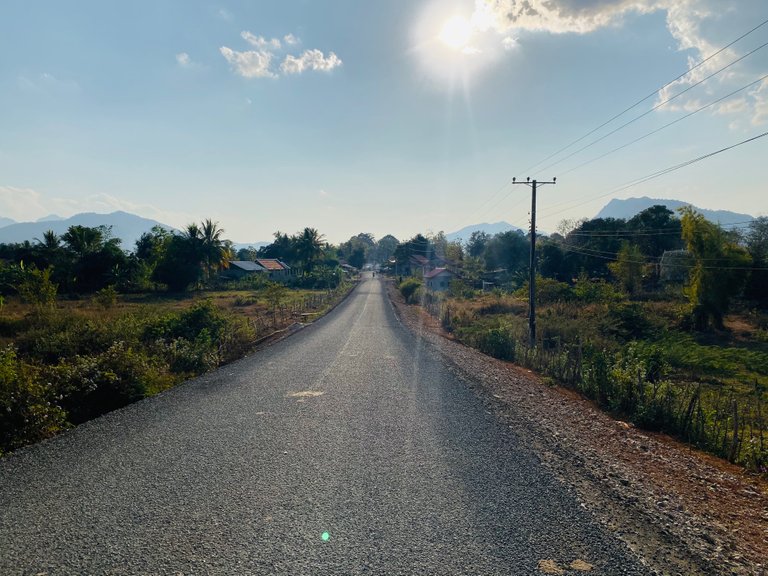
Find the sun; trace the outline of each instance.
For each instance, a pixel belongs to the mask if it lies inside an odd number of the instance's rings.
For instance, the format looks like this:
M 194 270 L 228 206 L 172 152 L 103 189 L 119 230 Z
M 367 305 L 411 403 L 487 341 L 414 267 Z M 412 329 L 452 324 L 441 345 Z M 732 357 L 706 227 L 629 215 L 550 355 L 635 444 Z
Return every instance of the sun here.
M 473 27 L 470 21 L 461 16 L 457 15 L 447 20 L 443 25 L 440 33 L 438 37 L 441 42 L 447 46 L 456 50 L 462 50 L 468 47 L 473 35 Z

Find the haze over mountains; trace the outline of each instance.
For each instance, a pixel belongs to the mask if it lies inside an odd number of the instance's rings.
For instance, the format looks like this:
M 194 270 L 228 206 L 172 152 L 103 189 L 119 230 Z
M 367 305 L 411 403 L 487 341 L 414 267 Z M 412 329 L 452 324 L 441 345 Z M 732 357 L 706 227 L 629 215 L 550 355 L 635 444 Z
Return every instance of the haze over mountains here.
M 66 219 L 53 214 L 41 218 L 34 222 L 18 222 L 6 217 L 0 217 L 0 243 L 31 242 L 41 237 L 49 229 L 61 236 L 69 227 L 75 225 L 94 227 L 103 225 L 112 227 L 112 236 L 122 239 L 122 249 L 132 250 L 137 239 L 144 233 L 149 231 L 155 226 L 160 226 L 168 230 L 174 230 L 173 227 L 157 221 L 122 211 L 117 211 L 109 214 L 81 213 Z M 654 205 L 664 205 L 672 211 L 690 204 L 678 200 L 641 197 L 642 198 L 612 199 L 594 218 L 619 218 L 628 219 L 640 212 Z M 493 223 L 482 223 L 470 225 L 446 235 L 447 240 L 467 242 L 473 232 L 480 231 L 493 235 L 508 231 L 522 230 L 504 221 Z M 755 218 L 751 215 L 722 210 L 713 210 L 703 209 L 692 206 L 709 220 L 724 226 L 748 222 Z M 245 243 L 234 243 L 234 249 L 249 247 L 257 248 L 269 244 L 267 240 Z
M 619 218 L 628 219 L 640 212 L 655 205 L 663 205 L 677 214 L 676 210 L 681 207 L 690 205 L 707 219 L 723 226 L 727 226 L 739 223 L 743 223 L 753 220 L 755 216 L 723 210 L 715 210 L 703 209 L 678 200 L 664 199 L 657 199 L 645 197 L 623 199 L 612 199 L 594 218 Z
M 173 230 L 173 228 L 154 220 L 145 218 L 125 212 L 119 211 L 108 214 L 81 213 L 65 219 L 52 215 L 42 218 L 35 222 L 13 223 L 0 227 L 0 243 L 14 243 L 28 241 L 33 241 L 42 237 L 46 231 L 51 230 L 58 235 L 64 234 L 70 226 L 80 225 L 88 227 L 111 226 L 112 237 L 116 237 L 122 240 L 121 247 L 126 250 L 132 250 L 137 239 L 144 233 L 150 230 L 155 226 L 160 226 L 168 230 Z

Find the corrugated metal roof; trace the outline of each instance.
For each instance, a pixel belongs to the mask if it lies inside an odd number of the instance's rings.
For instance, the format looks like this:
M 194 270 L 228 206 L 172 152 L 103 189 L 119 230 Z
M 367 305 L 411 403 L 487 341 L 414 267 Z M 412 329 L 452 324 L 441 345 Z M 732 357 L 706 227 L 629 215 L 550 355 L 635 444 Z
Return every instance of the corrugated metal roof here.
M 424 276 L 425 279 L 430 279 L 435 277 L 442 273 L 447 273 L 452 275 L 453 273 L 448 270 L 449 269 L 443 268 L 437 268 L 433 270 L 425 273 Z
M 283 263 L 276 259 L 257 259 L 255 262 L 262 266 L 269 271 L 282 271 L 288 269 Z
M 234 267 L 246 271 L 260 272 L 265 270 L 264 267 L 255 262 L 249 261 L 230 261 L 229 263 L 230 267 Z

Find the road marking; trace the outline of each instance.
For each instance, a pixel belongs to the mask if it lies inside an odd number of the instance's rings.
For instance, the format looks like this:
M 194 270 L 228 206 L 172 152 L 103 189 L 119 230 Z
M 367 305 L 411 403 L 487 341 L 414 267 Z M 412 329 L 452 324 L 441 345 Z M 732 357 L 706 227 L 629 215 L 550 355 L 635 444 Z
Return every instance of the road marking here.
M 320 396 L 325 393 L 321 391 L 305 390 L 307 391 L 301 391 L 288 393 L 287 396 L 293 398 L 311 398 Z

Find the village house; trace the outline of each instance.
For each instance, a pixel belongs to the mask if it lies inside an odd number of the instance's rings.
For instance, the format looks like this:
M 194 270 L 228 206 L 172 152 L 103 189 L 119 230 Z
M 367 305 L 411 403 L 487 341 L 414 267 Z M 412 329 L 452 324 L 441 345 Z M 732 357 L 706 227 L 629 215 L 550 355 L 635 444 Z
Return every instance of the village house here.
M 435 269 L 425 273 L 423 277 L 426 288 L 431 291 L 440 292 L 447 290 L 451 280 L 456 276 L 451 271 L 445 268 L 435 268 Z

